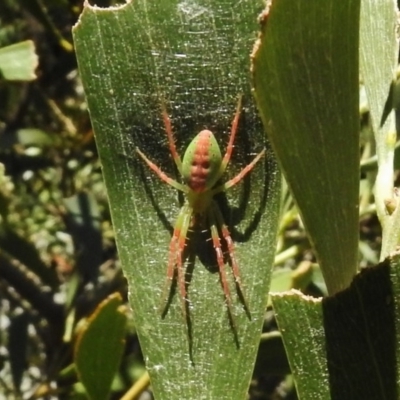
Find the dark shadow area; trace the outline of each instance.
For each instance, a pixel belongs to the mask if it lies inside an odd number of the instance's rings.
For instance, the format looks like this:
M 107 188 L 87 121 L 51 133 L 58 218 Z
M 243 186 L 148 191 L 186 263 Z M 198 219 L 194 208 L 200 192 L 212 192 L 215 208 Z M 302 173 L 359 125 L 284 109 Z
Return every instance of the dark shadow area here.
M 391 278 L 391 268 L 389 262 L 384 262 L 375 267 L 366 269 L 355 278 L 350 288 L 334 296 L 323 300 L 323 308 L 326 339 L 328 366 L 332 400 L 350 399 L 355 400 L 370 400 L 399 399 L 396 382 L 397 378 L 395 310 L 395 300 Z

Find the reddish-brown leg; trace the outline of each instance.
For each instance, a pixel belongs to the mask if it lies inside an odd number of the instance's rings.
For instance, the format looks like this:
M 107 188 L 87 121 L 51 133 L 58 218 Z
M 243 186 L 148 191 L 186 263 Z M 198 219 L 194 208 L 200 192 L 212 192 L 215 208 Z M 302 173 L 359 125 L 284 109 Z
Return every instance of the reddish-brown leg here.
M 163 120 L 168 139 L 170 151 L 179 172 L 182 173 L 182 165 L 181 158 L 177 151 L 176 147 L 173 133 L 170 119 L 168 114 L 164 105 L 162 107 L 162 112 Z
M 184 205 L 181 212 L 182 216 L 180 236 L 179 235 L 177 258 L 176 262 L 177 266 L 178 284 L 181 300 L 184 318 L 187 322 L 187 298 L 185 272 L 184 259 L 183 259 L 186 243 L 188 230 L 191 222 L 193 210 L 191 206 L 187 205 Z
M 226 152 L 223 158 L 220 168 L 220 175 L 222 175 L 226 168 L 230 160 L 234 146 L 233 145 L 236 135 L 239 120 L 241 109 L 241 101 L 242 97 L 240 94 L 239 98 L 236 111 L 234 118 L 232 122 L 231 130 L 229 140 L 227 147 Z
M 168 265 L 167 270 L 167 277 L 162 294 L 161 301 L 161 307 L 160 309 L 162 314 L 164 314 L 165 307 L 171 290 L 171 286 L 173 281 L 175 268 L 176 264 L 176 260 L 178 248 L 178 244 L 180 233 L 180 227 L 177 223 L 174 228 L 173 235 L 172 235 L 169 247 Z M 179 213 L 178 220 L 179 220 L 180 215 Z
M 227 245 L 229 257 L 231 261 L 232 270 L 236 284 L 240 291 L 245 309 L 250 316 L 250 311 L 245 297 L 241 279 L 239 267 L 235 257 L 235 247 L 228 228 L 224 221 L 223 217 L 219 208 L 217 204 L 214 201 L 213 206 L 213 210 L 215 214 L 215 218 Z
M 185 193 L 186 193 L 190 190 L 187 186 L 181 184 L 164 173 L 157 165 L 152 162 L 146 157 L 144 153 L 141 152 L 140 149 L 136 148 L 137 153 L 139 154 L 141 158 L 145 161 L 149 168 L 155 172 L 158 177 L 169 185 Z
M 210 224 L 210 228 L 212 240 L 214 249 L 215 249 L 221 283 L 224 292 L 224 296 L 226 301 L 232 324 L 235 325 L 233 315 L 232 298 L 226 274 L 223 253 L 221 243 L 217 226 L 216 216 L 215 215 L 213 206 L 211 206 L 208 212 L 208 219 Z
M 226 190 L 230 188 L 238 183 L 253 169 L 255 165 L 261 158 L 265 153 L 266 149 L 263 149 L 256 157 L 233 178 L 221 185 L 213 189 L 212 190 L 212 194 L 215 195 L 215 194 Z
M 181 209 L 177 218 L 170 244 L 169 251 L 167 274 L 167 280 L 162 297 L 162 307 L 163 307 L 167 299 L 171 289 L 171 286 L 174 276 L 175 267 L 177 271 L 177 286 L 181 300 L 183 316 L 186 322 L 187 318 L 187 297 L 185 275 L 184 259 L 183 259 L 188 230 L 192 219 L 193 209 L 186 203 Z

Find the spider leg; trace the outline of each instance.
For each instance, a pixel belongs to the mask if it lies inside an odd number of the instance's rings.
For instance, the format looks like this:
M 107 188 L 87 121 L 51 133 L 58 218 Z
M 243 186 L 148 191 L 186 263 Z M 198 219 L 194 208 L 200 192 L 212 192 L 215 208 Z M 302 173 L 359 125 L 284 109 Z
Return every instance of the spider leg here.
M 180 232 L 179 223 L 179 216 L 178 216 L 171 240 L 169 246 L 169 251 L 167 273 L 167 277 L 162 294 L 160 306 L 160 312 L 164 318 L 167 308 L 167 303 L 171 289 L 172 284 L 174 276 L 176 261 L 177 248 L 179 237 Z
M 148 166 L 151 169 L 155 172 L 158 177 L 169 185 L 185 193 L 187 193 L 189 189 L 184 185 L 183 185 L 170 177 L 166 174 L 155 164 L 148 159 L 145 154 L 141 152 L 139 148 L 136 148 L 136 150 L 139 155 L 145 162 Z
M 216 255 L 219 271 L 220 279 L 224 294 L 225 299 L 228 309 L 229 316 L 230 320 L 236 329 L 233 317 L 233 313 L 232 298 L 227 278 L 221 242 L 218 230 L 218 226 L 219 222 L 216 210 L 217 206 L 213 202 L 209 209 L 208 214 L 208 218 L 210 226 L 211 235 Z
M 170 151 L 176 165 L 181 175 L 182 175 L 182 163 L 181 158 L 176 148 L 174 137 L 172 129 L 171 122 L 170 118 L 166 110 L 166 108 L 164 104 L 162 104 L 162 113 L 164 125 L 167 134 L 169 145 Z
M 239 95 L 238 103 L 237 106 L 234 118 L 232 122 L 230 136 L 225 155 L 224 156 L 221 163 L 219 174 L 221 176 L 224 172 L 230 160 L 234 146 L 233 145 L 236 135 L 239 120 L 241 109 L 242 95 Z
M 192 207 L 188 204 L 185 204 L 181 209 L 178 215 L 175 225 L 169 248 L 169 252 L 167 272 L 167 281 L 162 296 L 162 307 L 165 303 L 169 292 L 170 292 L 175 270 L 177 271 L 177 283 L 182 305 L 182 310 L 185 321 L 187 320 L 187 296 L 183 255 L 186 243 L 187 233 L 192 219 L 193 211 Z
M 186 286 L 184 262 L 183 258 L 183 254 L 186 243 L 187 238 L 187 234 L 192 218 L 193 210 L 190 205 L 185 205 L 187 206 L 182 207 L 181 214 L 182 221 L 180 230 L 179 234 L 178 243 L 177 259 L 176 261 L 178 277 L 178 284 L 182 305 L 182 309 L 185 321 L 187 321 L 187 312 L 188 308 Z
M 228 228 L 224 221 L 222 214 L 217 204 L 214 201 L 213 206 L 214 213 L 217 223 L 220 227 L 221 233 L 225 240 L 227 245 L 228 251 L 236 286 L 240 292 L 240 296 L 247 314 L 250 319 L 250 310 L 245 297 L 241 279 L 239 267 L 235 257 L 235 249 L 233 241 Z
M 226 190 L 230 188 L 238 183 L 253 169 L 255 165 L 261 158 L 265 153 L 266 149 L 264 148 L 258 155 L 233 178 L 223 184 L 218 186 L 213 189 L 212 190 L 212 194 L 215 195 L 215 194 Z

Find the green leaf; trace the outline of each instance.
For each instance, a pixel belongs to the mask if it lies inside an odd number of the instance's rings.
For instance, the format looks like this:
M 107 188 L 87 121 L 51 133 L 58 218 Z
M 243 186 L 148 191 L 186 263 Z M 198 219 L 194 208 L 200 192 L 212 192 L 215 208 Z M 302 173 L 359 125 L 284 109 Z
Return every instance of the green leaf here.
M 38 64 L 38 58 L 35 52 L 34 41 L 28 40 L 19 43 L 0 48 L 0 74 L 2 78 L 9 80 L 30 81 L 36 79 L 35 70 Z
M 198 256 L 208 265 L 216 257 L 212 246 L 202 238 L 190 250 L 195 262 L 189 278 L 188 290 L 190 322 L 183 320 L 180 298 L 176 292 L 172 293 L 170 308 L 163 319 L 160 312 L 161 297 L 166 280 L 168 250 L 173 224 L 184 199 L 152 173 L 135 152 L 136 145 L 169 175 L 179 180 L 169 151 L 160 105 L 165 104 L 171 119 L 178 149 L 181 155 L 196 133 L 206 127 L 214 132 L 221 149 L 225 151 L 239 92 L 243 94 L 244 109 L 241 115 L 234 153 L 224 180 L 231 178 L 265 146 L 265 136 L 251 97 L 249 80 L 250 52 L 255 33 L 257 13 L 263 1 L 249 0 L 241 3 L 231 0 L 198 3 L 163 0 L 152 2 L 138 0 L 118 9 L 104 10 L 86 7 L 74 34 L 79 67 L 86 94 L 103 168 L 120 258 L 130 287 L 130 300 L 139 337 L 156 399 L 188 399 L 213 398 L 234 400 L 244 398 L 250 381 L 262 325 L 275 249 L 280 183 L 273 156 L 267 146 L 267 157 L 260 162 L 246 179 L 219 198 L 235 244 L 235 253 L 241 272 L 245 294 L 251 313 L 251 321 L 247 316 L 234 287 L 230 268 L 226 268 L 232 293 L 234 314 L 237 330 L 230 325 L 219 277 L 215 268 L 204 267 Z
M 310 399 L 396 399 L 400 390 L 397 377 L 400 357 L 400 282 L 400 253 L 396 253 L 390 259 L 375 267 L 364 270 L 354 280 L 348 289 L 322 301 L 307 297 L 295 291 L 290 294 L 271 294 L 272 300 L 291 368 L 295 377 L 299 398 Z
M 99 400 L 108 399 L 112 381 L 118 369 L 121 359 L 124 347 L 124 342 L 126 322 L 126 315 L 119 309 L 122 304 L 122 297 L 117 293 L 110 296 L 100 304 L 90 318 L 89 318 L 85 327 L 80 334 L 76 343 L 75 350 L 75 363 L 78 375 L 90 398 L 94 400 Z
M 393 86 L 394 92 L 389 90 L 395 77 L 394 72 L 398 63 L 399 46 L 396 31 L 398 27 L 398 12 L 396 4 L 391 0 L 385 0 L 378 3 L 373 0 L 366 0 L 361 2 L 360 43 L 360 58 L 361 72 L 368 100 L 371 121 L 376 143 L 376 151 L 378 163 L 378 171 L 375 186 L 375 199 L 377 214 L 382 225 L 382 240 L 381 261 L 393 251 L 400 242 L 400 215 L 399 211 L 392 214 L 387 211 L 386 202 L 393 199 L 394 165 L 395 160 L 396 128 L 395 115 L 392 109 L 398 98 L 398 89 Z
M 382 118 L 384 114 L 384 107 L 389 95 L 389 90 L 394 78 L 394 71 L 397 65 L 398 46 L 395 32 L 397 23 L 397 8 L 395 4 L 392 0 L 383 0 L 378 3 L 373 0 L 363 0 L 361 3 L 360 26 L 360 65 L 363 81 L 367 95 L 368 103 L 372 126 L 377 138 L 378 152 L 381 150 L 381 140 L 378 138 L 386 136 L 381 130 L 383 123 Z M 386 125 L 384 131 L 390 128 Z
M 348 286 L 357 269 L 359 170 L 359 111 L 358 96 L 359 92 L 358 51 L 359 0 L 336 1 L 332 0 L 311 1 L 307 0 L 281 0 L 273 2 L 269 12 L 264 12 L 260 42 L 255 49 L 253 57 L 253 75 L 256 98 L 262 119 L 289 186 L 296 201 L 306 228 L 317 255 L 329 292 L 334 293 Z
M 329 390 L 328 371 L 325 350 L 325 334 L 323 326 L 323 318 L 321 300 L 317 300 L 311 297 L 305 296 L 297 290 L 293 290 L 289 293 L 271 293 L 271 297 L 279 328 L 281 332 L 291 370 L 294 376 L 298 395 L 300 399 L 317 399 L 321 400 L 330 399 Z

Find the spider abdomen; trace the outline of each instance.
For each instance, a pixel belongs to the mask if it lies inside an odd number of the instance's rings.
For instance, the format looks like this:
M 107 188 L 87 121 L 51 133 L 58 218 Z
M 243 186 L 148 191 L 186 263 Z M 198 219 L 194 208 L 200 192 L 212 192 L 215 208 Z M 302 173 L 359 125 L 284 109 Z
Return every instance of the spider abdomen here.
M 212 132 L 208 130 L 202 130 L 192 141 L 189 145 L 184 155 L 182 162 L 182 174 L 184 182 L 195 192 L 199 193 L 208 190 L 213 187 L 220 177 L 220 169 L 222 158 L 219 146 Z

